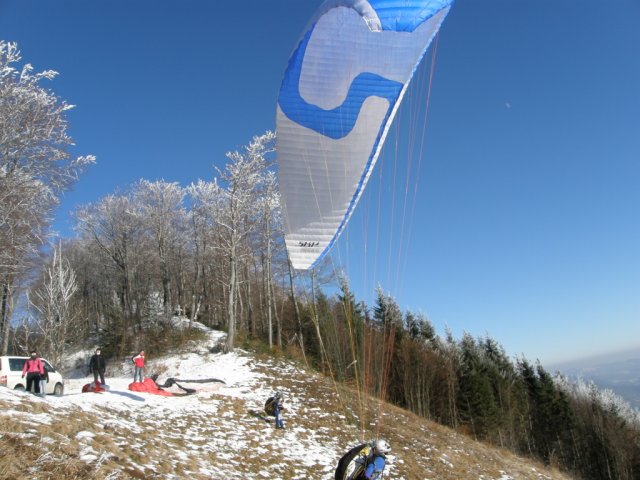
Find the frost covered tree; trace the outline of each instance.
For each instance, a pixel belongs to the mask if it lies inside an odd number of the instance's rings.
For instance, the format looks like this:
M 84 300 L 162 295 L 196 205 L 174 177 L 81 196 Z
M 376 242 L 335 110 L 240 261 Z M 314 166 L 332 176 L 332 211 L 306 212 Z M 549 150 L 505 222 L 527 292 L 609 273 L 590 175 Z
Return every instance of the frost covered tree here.
M 170 267 L 170 256 L 178 250 L 178 245 L 186 218 L 186 212 L 183 205 L 185 190 L 176 182 L 169 183 L 162 180 L 151 182 L 143 179 L 134 185 L 135 202 L 137 203 L 141 217 L 142 223 L 150 232 L 154 239 L 158 257 L 163 290 L 163 306 L 165 315 L 170 315 L 172 311 L 172 297 Z
M 56 364 L 60 364 L 63 358 L 69 335 L 73 330 L 75 324 L 77 311 L 72 303 L 72 299 L 78 288 L 76 280 L 76 275 L 68 260 L 63 257 L 60 245 L 54 249 L 51 264 L 45 269 L 42 284 L 34 290 L 30 298 L 30 304 L 37 312 L 36 319 L 37 331 L 42 335 L 43 343 L 42 352 Z
M 401 310 L 394 298 L 390 294 L 386 294 L 380 285 L 376 290 L 376 305 L 374 308 L 374 319 L 379 326 L 386 330 L 390 329 L 393 327 L 402 327 L 403 317 Z
M 208 269 L 206 264 L 209 257 L 209 253 L 215 245 L 215 219 L 221 203 L 220 190 L 215 182 L 208 182 L 200 180 L 189 185 L 186 190 L 192 207 L 188 213 L 193 249 L 192 255 L 193 273 L 192 300 L 190 321 L 193 322 L 197 318 L 203 298 L 208 298 L 208 287 L 207 276 Z
M 260 200 L 262 204 L 263 213 L 262 220 L 263 224 L 262 229 L 261 241 L 262 247 L 262 265 L 264 292 L 266 303 L 268 338 L 270 348 L 273 348 L 273 315 L 276 314 L 273 290 L 273 260 L 276 241 L 274 235 L 282 235 L 281 225 L 280 204 L 280 197 L 277 185 L 277 181 L 274 172 L 267 172 L 264 178 L 264 184 L 263 193 Z M 278 321 L 278 345 L 281 346 L 281 327 Z
M 141 305 L 136 300 L 133 288 L 136 266 L 143 261 L 139 254 L 145 248 L 141 240 L 143 231 L 140 214 L 130 194 L 120 195 L 109 195 L 95 203 L 91 204 L 79 209 L 76 213 L 77 228 L 85 238 L 87 242 L 97 246 L 99 251 L 105 256 L 108 263 L 116 273 L 115 288 L 121 311 L 124 316 L 130 319 L 139 315 Z
M 41 86 L 41 82 L 54 79 L 58 72 L 48 70 L 35 74 L 30 64 L 18 65 L 21 59 L 17 44 L 0 40 L 0 282 L 1 288 L 0 329 L 2 354 L 7 352 L 10 320 L 15 283 L 30 265 L 30 261 L 44 242 L 53 209 L 58 203 L 60 195 L 77 179 L 87 164 L 94 162 L 94 156 L 73 157 L 69 151 L 74 142 L 67 132 L 68 125 L 65 114 L 73 106 L 55 96 L 51 91 Z
M 242 248 L 249 236 L 259 225 L 258 220 L 260 213 L 258 199 L 264 180 L 266 160 L 266 155 L 273 151 L 274 132 L 267 132 L 263 135 L 254 137 L 250 144 L 241 151 L 234 151 L 227 154 L 229 161 L 224 170 L 218 170 L 225 187 L 219 190 L 226 207 L 220 211 L 215 220 L 220 232 L 220 246 L 227 260 L 228 272 L 227 282 L 228 296 L 227 302 L 228 332 L 226 347 L 229 350 L 233 348 L 236 330 L 236 305 L 238 296 L 239 278 L 239 268 L 243 255 Z

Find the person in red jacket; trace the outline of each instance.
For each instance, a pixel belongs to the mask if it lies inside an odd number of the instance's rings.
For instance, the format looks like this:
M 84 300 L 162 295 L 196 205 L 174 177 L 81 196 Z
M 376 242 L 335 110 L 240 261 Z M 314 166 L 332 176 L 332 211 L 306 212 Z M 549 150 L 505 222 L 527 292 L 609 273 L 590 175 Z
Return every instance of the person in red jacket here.
M 26 390 L 31 391 L 33 384 L 34 393 L 39 394 L 40 392 L 40 380 L 45 373 L 44 364 L 38 356 L 36 351 L 31 351 L 30 358 L 25 361 L 22 372 L 22 377 L 26 377 Z
M 145 355 L 145 351 L 143 350 L 132 359 L 134 364 L 134 384 L 139 377 L 139 382 L 143 382 L 144 380 Z

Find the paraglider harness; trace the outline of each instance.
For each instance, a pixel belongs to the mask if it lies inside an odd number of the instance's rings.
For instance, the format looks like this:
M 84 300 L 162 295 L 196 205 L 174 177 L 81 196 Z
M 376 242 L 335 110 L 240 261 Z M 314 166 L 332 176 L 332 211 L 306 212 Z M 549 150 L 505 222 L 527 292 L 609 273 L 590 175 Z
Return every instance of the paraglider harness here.
M 269 416 L 276 416 L 276 406 L 279 406 L 280 410 L 282 408 L 282 404 L 284 400 L 283 394 L 281 392 L 277 392 L 271 397 L 266 400 L 264 409 L 266 414 Z
M 335 476 L 335 480 L 353 480 L 364 479 L 364 473 L 368 465 L 373 461 L 375 454 L 372 442 L 369 443 L 361 444 L 348 451 L 340 460 L 336 469 Z

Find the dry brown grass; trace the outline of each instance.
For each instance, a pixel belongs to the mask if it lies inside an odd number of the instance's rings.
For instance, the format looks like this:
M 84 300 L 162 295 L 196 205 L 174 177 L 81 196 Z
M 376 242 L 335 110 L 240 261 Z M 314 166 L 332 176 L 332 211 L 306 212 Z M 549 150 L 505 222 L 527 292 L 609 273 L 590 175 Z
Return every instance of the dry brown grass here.
M 36 427 L 28 434 L 10 432 L 4 429 L 12 426 L 2 422 L 0 429 L 2 433 L 0 440 L 0 450 L 3 454 L 0 458 L 0 479 L 20 479 L 24 478 L 39 479 L 78 479 L 97 478 L 94 474 L 94 467 L 78 459 L 77 451 L 75 447 L 57 432 L 48 430 L 47 426 Z M 61 438 L 57 443 L 38 444 L 43 435 Z M 22 425 L 12 425 L 17 430 Z
M 50 408 L 46 403 L 39 403 L 23 400 L 19 405 L 0 403 L 0 408 L 16 410 L 27 414 L 13 417 L 0 416 L 0 480 L 28 479 L 60 479 L 79 480 L 94 479 L 99 480 L 108 477 L 112 480 L 132 478 L 125 473 L 120 473 L 121 469 L 117 462 L 128 456 L 113 441 L 113 436 L 106 433 L 97 416 L 84 412 L 76 411 L 71 415 L 55 420 L 51 424 L 32 422 L 32 415 L 49 412 Z M 102 447 L 99 462 L 88 463 L 80 458 L 80 444 L 75 440 L 77 434 L 82 431 L 91 431 Z M 133 478 L 149 478 L 141 476 Z
M 393 450 L 392 477 L 410 480 L 430 480 L 499 479 L 504 471 L 518 480 L 566 480 L 570 477 L 532 461 L 475 441 L 452 430 L 371 398 L 358 399 L 357 391 L 301 369 L 294 373 L 279 376 L 274 385 L 296 397 L 296 404 L 285 405 L 284 416 L 286 431 L 275 430 L 271 418 L 265 423 L 260 399 L 233 398 L 214 393 L 197 401 L 216 409 L 214 414 L 203 418 L 201 413 L 185 411 L 162 426 L 162 440 L 158 442 L 159 424 L 155 417 L 163 412 L 148 412 L 147 417 L 136 412 L 103 410 L 100 416 L 75 409 L 53 412 L 49 404 L 26 397 L 18 404 L 5 404 L 0 399 L 0 409 L 18 411 L 11 417 L 0 414 L 0 480 L 19 479 L 84 479 L 108 480 L 184 478 L 208 480 L 213 477 L 201 472 L 208 465 L 221 465 L 236 478 L 254 478 L 265 466 L 265 455 L 272 459 L 269 472 L 270 478 L 281 479 L 326 478 L 329 466 L 318 457 L 315 465 L 303 465 L 285 453 L 292 438 L 304 445 L 341 445 L 345 450 L 362 440 L 367 440 L 378 434 L 390 440 Z M 273 369 L 273 360 L 265 357 L 256 368 L 268 378 Z M 92 438 L 82 441 L 78 432 L 91 432 Z M 35 414 L 44 419 L 40 423 L 32 421 Z M 95 454 L 94 460 L 87 457 L 87 452 Z M 54 420 L 45 424 L 46 418 Z
M 377 435 L 389 439 L 397 460 L 393 465 L 395 474 L 407 479 L 426 479 L 453 480 L 487 478 L 501 478 L 505 472 L 519 480 L 531 479 L 570 480 L 570 476 L 533 460 L 520 457 L 507 450 L 481 443 L 451 429 L 429 421 L 407 411 L 372 398 L 359 395 L 357 391 L 341 384 L 334 384 L 331 380 L 313 373 L 313 382 L 302 382 L 296 377 L 279 379 L 278 383 L 314 401 L 291 421 L 314 432 L 324 429 L 346 446 L 353 446 L 359 441 L 366 441 Z M 360 437 L 354 438 L 354 430 L 345 428 L 345 422 L 355 427 Z M 341 415 L 326 415 L 327 412 L 336 412 Z

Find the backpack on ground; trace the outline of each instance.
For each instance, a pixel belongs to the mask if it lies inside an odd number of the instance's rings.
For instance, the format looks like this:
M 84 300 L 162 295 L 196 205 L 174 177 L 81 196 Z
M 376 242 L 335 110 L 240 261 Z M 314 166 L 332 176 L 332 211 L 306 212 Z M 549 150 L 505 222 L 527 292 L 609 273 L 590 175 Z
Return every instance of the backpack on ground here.
M 264 409 L 266 414 L 269 416 L 275 416 L 275 408 L 276 402 L 275 397 L 271 397 L 266 400 Z

